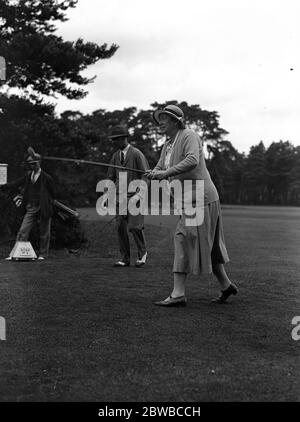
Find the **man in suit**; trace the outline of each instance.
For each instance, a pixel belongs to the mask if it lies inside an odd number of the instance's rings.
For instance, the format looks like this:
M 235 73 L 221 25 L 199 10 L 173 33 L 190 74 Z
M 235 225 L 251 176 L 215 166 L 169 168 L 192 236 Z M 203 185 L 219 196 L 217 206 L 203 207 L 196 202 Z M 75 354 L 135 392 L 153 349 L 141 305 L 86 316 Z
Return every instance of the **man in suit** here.
M 119 174 L 126 171 L 127 175 L 127 187 L 132 180 L 141 179 L 142 173 L 131 171 L 127 171 L 125 167 L 145 172 L 149 169 L 146 158 L 140 150 L 132 146 L 128 141 L 128 131 L 125 126 L 119 125 L 112 128 L 109 137 L 113 144 L 116 150 L 112 157 L 110 164 L 124 167 L 124 169 L 109 168 L 107 176 L 110 179 L 119 187 Z M 147 254 L 144 230 L 144 215 L 133 216 L 128 212 L 124 215 L 120 215 L 123 211 L 122 205 L 119 201 L 119 197 L 117 195 L 118 210 L 119 214 L 117 217 L 117 226 L 119 245 L 121 255 L 121 259 L 113 265 L 117 267 L 126 267 L 130 265 L 130 245 L 128 231 L 132 233 L 134 239 L 138 250 L 138 258 L 135 264 L 136 267 L 142 267 L 145 263 L 147 258 Z M 127 199 L 135 194 L 133 193 L 127 193 Z
M 32 228 L 35 222 L 40 218 L 40 250 L 38 258 L 39 260 L 43 260 L 48 257 L 51 231 L 51 221 L 53 213 L 53 205 L 55 194 L 54 186 L 52 177 L 41 169 L 41 156 L 38 154 L 28 156 L 26 161 L 29 166 L 30 170 L 25 176 L 7 184 L 2 186 L 2 189 L 8 190 L 23 187 L 23 194 L 22 207 L 25 214 L 20 228 L 17 235 L 17 241 L 27 241 L 29 237 Z

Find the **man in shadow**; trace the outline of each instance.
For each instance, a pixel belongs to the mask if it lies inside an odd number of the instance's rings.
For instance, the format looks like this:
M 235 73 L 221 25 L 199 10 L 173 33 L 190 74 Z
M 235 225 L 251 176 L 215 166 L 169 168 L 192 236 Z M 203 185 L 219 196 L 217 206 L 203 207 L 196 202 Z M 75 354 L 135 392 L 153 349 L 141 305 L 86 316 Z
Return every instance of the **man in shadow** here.
M 31 230 L 39 218 L 40 222 L 40 249 L 38 259 L 43 260 L 48 257 L 51 232 L 51 222 L 54 210 L 54 205 L 55 191 L 52 177 L 41 169 L 41 156 L 35 153 L 28 156 L 26 160 L 30 170 L 22 177 L 16 180 L 1 186 L 2 190 L 11 190 L 22 187 L 23 191 L 23 197 L 21 206 L 25 214 L 20 228 L 17 235 L 17 241 L 28 241 Z M 8 260 L 12 259 L 9 256 Z

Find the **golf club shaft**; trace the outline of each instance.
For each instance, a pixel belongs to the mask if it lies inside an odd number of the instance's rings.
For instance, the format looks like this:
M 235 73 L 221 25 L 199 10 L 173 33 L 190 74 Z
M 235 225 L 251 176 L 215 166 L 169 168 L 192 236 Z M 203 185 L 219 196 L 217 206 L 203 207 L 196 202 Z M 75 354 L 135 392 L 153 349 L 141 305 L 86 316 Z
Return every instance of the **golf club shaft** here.
M 101 166 L 114 168 L 126 171 L 132 171 L 138 173 L 144 174 L 145 172 L 142 170 L 135 169 L 116 165 L 104 163 L 100 162 L 83 160 L 79 159 L 65 158 L 56 157 L 48 156 L 41 157 L 45 160 L 61 161 L 66 162 L 71 162 L 79 164 L 85 164 Z

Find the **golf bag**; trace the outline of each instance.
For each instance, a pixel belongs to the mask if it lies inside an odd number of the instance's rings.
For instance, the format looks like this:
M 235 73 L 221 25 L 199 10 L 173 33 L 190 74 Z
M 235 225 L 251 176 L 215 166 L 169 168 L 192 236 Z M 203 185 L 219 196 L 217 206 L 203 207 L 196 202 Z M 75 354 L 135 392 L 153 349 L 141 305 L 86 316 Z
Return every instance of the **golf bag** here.
M 64 204 L 56 200 L 54 202 L 54 212 L 52 220 L 51 233 L 51 238 L 50 247 L 56 249 L 64 248 L 71 252 L 77 251 L 86 241 L 82 227 L 79 218 L 79 213 L 75 210 Z M 6 237 L 16 236 L 22 222 L 23 216 L 20 211 L 23 197 L 21 193 L 16 194 L 12 196 L 6 193 L 5 194 L 1 192 L 0 211 L 0 232 Z M 33 244 L 37 244 L 39 240 L 39 231 L 37 225 L 33 227 L 30 237 Z

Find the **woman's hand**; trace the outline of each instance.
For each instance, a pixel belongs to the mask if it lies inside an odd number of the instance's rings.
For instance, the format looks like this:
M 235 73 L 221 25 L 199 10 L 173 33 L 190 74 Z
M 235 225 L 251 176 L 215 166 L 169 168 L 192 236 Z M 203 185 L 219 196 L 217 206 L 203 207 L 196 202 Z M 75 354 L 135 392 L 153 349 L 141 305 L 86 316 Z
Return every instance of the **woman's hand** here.
M 153 170 L 147 170 L 144 174 L 145 177 L 149 179 L 152 179 L 152 177 L 155 171 Z
M 146 177 L 153 180 L 161 180 L 166 179 L 168 178 L 167 171 L 165 170 L 149 170 L 145 173 L 145 177 Z

